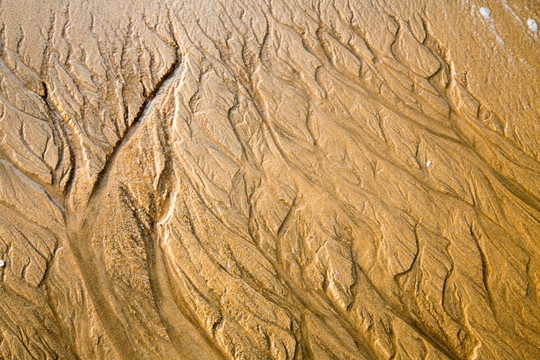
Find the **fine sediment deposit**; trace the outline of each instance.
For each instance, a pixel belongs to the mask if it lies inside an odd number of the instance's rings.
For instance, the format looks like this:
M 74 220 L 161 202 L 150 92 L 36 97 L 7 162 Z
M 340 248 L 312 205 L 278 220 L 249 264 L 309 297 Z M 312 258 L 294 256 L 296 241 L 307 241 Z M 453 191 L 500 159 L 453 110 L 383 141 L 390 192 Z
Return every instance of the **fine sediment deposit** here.
M 540 359 L 540 34 L 540 3 L 536 0 L 147 0 L 0 0 L 0 359 L 434 359 Z

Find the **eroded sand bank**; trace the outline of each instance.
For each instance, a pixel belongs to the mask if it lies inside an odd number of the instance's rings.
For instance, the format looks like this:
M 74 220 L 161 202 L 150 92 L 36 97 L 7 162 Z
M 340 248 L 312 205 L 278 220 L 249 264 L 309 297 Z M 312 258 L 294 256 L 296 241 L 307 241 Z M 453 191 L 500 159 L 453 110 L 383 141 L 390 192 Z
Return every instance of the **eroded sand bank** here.
M 533 0 L 448 1 L 280 0 L 61 1 L 1 0 L 0 9 L 0 359 L 540 359 L 539 254 L 540 220 L 540 2 Z

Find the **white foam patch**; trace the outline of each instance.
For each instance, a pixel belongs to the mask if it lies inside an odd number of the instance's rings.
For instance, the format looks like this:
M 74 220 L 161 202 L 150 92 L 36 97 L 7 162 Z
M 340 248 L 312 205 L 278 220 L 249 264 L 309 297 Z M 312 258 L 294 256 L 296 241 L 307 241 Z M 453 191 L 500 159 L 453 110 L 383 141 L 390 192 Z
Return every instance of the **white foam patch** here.
M 486 19 L 490 19 L 490 13 L 491 13 L 490 9 L 489 9 L 485 7 L 481 7 L 479 10 L 482 16 Z
M 529 19 L 527 20 L 527 24 L 529 28 L 529 29 L 535 33 L 538 33 L 538 23 L 533 19 Z

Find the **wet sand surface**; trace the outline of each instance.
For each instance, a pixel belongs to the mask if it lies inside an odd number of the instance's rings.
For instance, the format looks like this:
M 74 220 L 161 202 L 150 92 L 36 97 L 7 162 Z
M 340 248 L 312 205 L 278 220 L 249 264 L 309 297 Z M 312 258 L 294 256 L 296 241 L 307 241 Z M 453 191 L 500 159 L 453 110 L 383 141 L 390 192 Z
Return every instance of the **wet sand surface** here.
M 432 1 L 350 0 L 237 0 L 63 1 L 1 0 L 0 11 L 0 359 L 540 359 L 540 91 L 540 2 L 533 0 Z

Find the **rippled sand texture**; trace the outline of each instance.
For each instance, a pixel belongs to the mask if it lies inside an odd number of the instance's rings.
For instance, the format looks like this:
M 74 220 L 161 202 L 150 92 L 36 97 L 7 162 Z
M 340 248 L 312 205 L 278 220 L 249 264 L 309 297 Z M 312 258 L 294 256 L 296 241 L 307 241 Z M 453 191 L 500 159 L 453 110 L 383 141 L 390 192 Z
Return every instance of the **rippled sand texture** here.
M 0 15 L 0 359 L 540 359 L 540 38 L 540 3 L 536 0 L 431 1 L 335 0 L 173 0 L 147 1 L 79 0 L 63 1 L 1 0 Z

